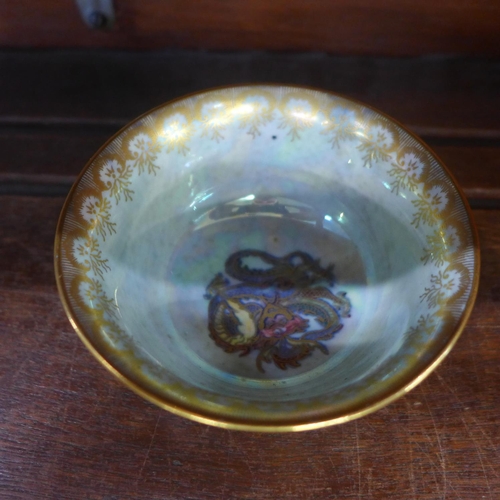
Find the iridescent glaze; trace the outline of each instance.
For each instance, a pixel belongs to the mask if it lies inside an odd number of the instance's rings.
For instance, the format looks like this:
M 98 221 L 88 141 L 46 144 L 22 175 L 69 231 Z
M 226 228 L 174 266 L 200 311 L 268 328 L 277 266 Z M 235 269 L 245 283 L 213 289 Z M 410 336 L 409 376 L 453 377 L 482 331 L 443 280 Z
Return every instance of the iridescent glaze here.
M 59 291 L 67 312 L 82 340 L 111 371 L 138 393 L 165 408 L 192 419 L 229 428 L 274 431 L 311 429 L 349 420 L 378 409 L 416 385 L 443 359 L 458 337 L 471 310 L 477 290 L 479 263 L 477 239 L 466 202 L 444 166 L 423 143 L 384 114 L 336 95 L 299 87 L 243 86 L 203 92 L 165 104 L 134 121 L 108 142 L 91 160 L 70 193 L 60 219 L 56 238 L 55 261 Z

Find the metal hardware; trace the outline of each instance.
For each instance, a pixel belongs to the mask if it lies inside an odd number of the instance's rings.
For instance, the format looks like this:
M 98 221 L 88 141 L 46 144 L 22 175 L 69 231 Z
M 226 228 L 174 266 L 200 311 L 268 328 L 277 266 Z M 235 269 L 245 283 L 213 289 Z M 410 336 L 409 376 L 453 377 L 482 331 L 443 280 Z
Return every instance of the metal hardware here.
M 82 19 L 89 28 L 96 30 L 102 30 L 109 29 L 114 25 L 115 19 L 115 13 L 113 5 L 113 0 L 76 0 L 77 5 Z

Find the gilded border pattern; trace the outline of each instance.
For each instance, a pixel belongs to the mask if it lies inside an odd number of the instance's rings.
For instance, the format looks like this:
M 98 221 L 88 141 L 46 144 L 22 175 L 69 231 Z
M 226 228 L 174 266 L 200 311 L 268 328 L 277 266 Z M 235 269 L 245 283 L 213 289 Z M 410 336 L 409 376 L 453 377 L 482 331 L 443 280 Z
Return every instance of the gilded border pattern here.
M 87 321 L 113 340 L 113 351 L 116 356 L 128 356 L 129 361 L 156 378 L 166 381 L 159 389 L 170 390 L 175 388 L 201 406 L 208 397 L 213 400 L 215 395 L 171 381 L 167 370 L 148 364 L 148 360 L 137 358 L 133 342 L 119 326 L 119 314 L 113 299 L 107 295 L 102 284 L 111 267 L 99 243 L 113 236 L 120 229 L 112 216 L 113 207 L 134 201 L 132 174 L 154 176 L 163 168 L 157 162 L 159 152 L 186 154 L 191 150 L 191 142 L 197 134 L 216 142 L 225 141 L 228 124 L 237 122 L 240 129 L 254 138 L 260 135 L 263 127 L 274 121 L 290 141 L 299 141 L 304 131 L 319 123 L 325 140 L 335 149 L 351 142 L 361 152 L 364 169 L 384 161 L 388 166 L 386 172 L 390 180 L 390 193 L 397 196 L 406 191 L 414 193 L 412 225 L 416 228 L 426 227 L 426 242 L 421 259 L 424 265 L 434 265 L 436 270 L 419 298 L 429 308 L 407 332 L 407 361 L 412 362 L 415 354 L 439 328 L 452 328 L 466 304 L 472 288 L 474 257 L 471 252 L 472 238 L 466 211 L 455 188 L 434 157 L 415 140 L 393 122 L 361 105 L 316 91 L 295 88 L 243 87 L 208 92 L 159 108 L 125 130 L 96 157 L 80 181 L 64 222 L 62 238 L 64 281 L 67 293 L 73 305 Z M 257 415 L 280 406 L 276 403 L 261 403 L 251 410 Z M 235 410 L 249 411 L 247 402 L 231 400 L 223 403 Z M 324 405 L 324 399 L 307 401 L 295 406 L 299 411 L 302 405 Z M 361 387 L 350 387 L 335 397 L 349 396 Z M 377 382 L 376 374 L 364 382 L 364 387 Z

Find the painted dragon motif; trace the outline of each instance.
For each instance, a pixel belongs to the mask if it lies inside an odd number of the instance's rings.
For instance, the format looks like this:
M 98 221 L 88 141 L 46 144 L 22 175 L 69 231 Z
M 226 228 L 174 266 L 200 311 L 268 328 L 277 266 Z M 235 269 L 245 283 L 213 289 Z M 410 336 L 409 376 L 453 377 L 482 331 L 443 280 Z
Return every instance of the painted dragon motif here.
M 242 357 L 257 349 L 256 367 L 264 373 L 263 363 L 273 363 L 281 369 L 300 366 L 300 361 L 317 349 L 327 355 L 329 350 L 323 342 L 332 338 L 342 327 L 341 318 L 350 316 L 351 305 L 344 292 L 333 293 L 325 284 L 332 288 L 334 283 L 333 264 L 324 268 L 307 253 L 298 251 L 279 257 L 257 250 L 244 250 L 232 254 L 225 263 L 225 276 L 221 273 L 217 274 L 207 287 L 205 298 L 209 299 L 209 329 L 211 338 L 228 353 L 239 352 Z M 260 262 L 261 267 L 245 264 L 245 259 Z

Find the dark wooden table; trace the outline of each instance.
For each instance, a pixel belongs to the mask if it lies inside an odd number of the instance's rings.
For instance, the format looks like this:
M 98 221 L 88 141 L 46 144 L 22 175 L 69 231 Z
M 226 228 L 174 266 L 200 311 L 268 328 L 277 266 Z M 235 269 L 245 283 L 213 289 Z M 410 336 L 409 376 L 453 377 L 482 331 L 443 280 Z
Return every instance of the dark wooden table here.
M 0 52 L 0 499 L 380 499 L 500 499 L 500 63 L 494 61 L 437 58 L 401 60 L 329 57 L 319 54 L 301 55 L 162 53 L 45 52 Z M 457 346 L 439 368 L 409 395 L 368 417 L 339 426 L 306 433 L 273 435 L 227 431 L 190 422 L 154 407 L 122 386 L 90 355 L 71 328 L 59 300 L 53 274 L 52 251 L 56 221 L 69 187 L 91 154 L 126 121 L 165 100 L 208 86 L 247 81 L 270 81 L 308 84 L 344 93 L 378 107 L 408 125 L 435 148 L 462 184 L 473 208 L 482 246 L 482 277 L 475 310 Z

